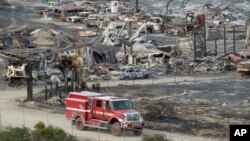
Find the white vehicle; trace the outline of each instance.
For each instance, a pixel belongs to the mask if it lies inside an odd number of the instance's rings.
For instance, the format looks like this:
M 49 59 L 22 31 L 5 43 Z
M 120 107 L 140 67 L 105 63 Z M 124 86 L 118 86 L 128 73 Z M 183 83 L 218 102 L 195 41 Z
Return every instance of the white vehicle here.
M 136 74 L 135 69 L 132 67 L 128 67 L 127 66 L 119 68 L 119 70 L 121 73 L 122 79 L 135 79 L 137 75 Z
M 59 6 L 59 3 L 56 1 L 48 1 L 47 4 L 50 9 L 53 9 L 57 6 Z
M 78 11 L 77 16 L 86 18 L 91 14 L 93 14 L 93 12 L 79 12 Z
M 90 15 L 85 19 L 84 18 L 84 22 L 87 26 L 88 27 L 93 27 L 98 28 L 99 22 L 99 16 L 97 15 L 92 15 L 94 14 Z
M 78 23 L 82 23 L 84 19 L 84 17 L 76 16 L 69 16 L 71 17 L 67 17 L 66 20 L 67 22 Z

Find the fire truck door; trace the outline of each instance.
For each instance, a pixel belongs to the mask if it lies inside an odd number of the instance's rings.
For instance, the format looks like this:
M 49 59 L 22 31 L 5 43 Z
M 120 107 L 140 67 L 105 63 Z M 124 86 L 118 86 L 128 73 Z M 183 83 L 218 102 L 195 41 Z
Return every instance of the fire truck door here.
M 94 111 L 93 114 L 94 112 L 94 118 L 101 119 L 103 120 L 103 114 L 104 116 L 103 109 L 103 101 L 101 100 L 96 100 Z
M 109 120 L 110 116 L 110 108 L 111 110 L 110 102 L 108 101 L 104 101 L 103 105 L 106 106 L 102 109 L 104 109 L 103 112 L 104 112 L 104 116 L 103 119 L 105 120 Z

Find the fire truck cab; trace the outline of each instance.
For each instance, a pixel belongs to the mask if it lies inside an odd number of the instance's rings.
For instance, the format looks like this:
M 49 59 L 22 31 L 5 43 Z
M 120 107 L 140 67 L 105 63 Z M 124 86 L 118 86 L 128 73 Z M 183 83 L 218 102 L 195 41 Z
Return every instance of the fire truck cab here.
M 105 129 L 109 129 L 113 135 L 118 136 L 122 134 L 122 128 L 128 129 L 132 129 L 134 135 L 142 135 L 142 130 L 145 125 L 144 121 L 141 115 L 137 111 L 133 109 L 133 103 L 128 99 L 111 96 L 104 94 L 86 91 L 81 92 L 70 92 L 66 101 L 66 118 L 71 121 L 73 125 L 76 125 L 77 130 L 82 130 L 86 129 L 90 127 Z

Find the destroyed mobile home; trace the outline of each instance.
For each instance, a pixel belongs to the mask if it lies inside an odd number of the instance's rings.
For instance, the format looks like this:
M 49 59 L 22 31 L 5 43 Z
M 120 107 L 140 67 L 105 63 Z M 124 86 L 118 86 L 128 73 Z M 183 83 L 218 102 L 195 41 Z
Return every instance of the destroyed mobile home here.
M 110 5 L 103 3 L 99 5 L 89 2 L 83 2 L 73 1 L 60 3 L 48 2 L 47 8 L 36 7 L 35 12 L 41 13 L 43 18 L 52 18 L 52 20 L 57 20 L 85 25 L 87 28 L 78 32 L 77 38 L 60 30 L 55 25 L 47 28 L 31 29 L 25 28 L 3 35 L 0 43 L 1 51 L 1 56 L 7 63 L 5 73 L 6 80 L 9 80 L 11 86 L 15 77 L 26 78 L 25 67 L 28 61 L 33 61 L 33 73 L 36 77 L 35 80 L 49 80 L 59 82 L 71 79 L 74 72 L 78 81 L 85 79 L 143 79 L 162 74 L 183 73 L 218 71 L 232 70 L 236 69 L 240 72 L 249 72 L 248 67 L 248 59 L 241 62 L 234 63 L 226 51 L 221 56 L 213 57 L 217 55 L 217 40 L 225 40 L 225 34 L 230 34 L 230 30 L 234 32 L 233 37 L 235 41 L 235 31 L 239 32 L 236 37 L 243 40 L 242 33 L 245 25 L 230 21 L 232 19 L 232 11 L 227 7 L 213 7 L 208 4 L 203 7 L 207 13 L 197 13 L 189 10 L 182 16 L 168 16 L 161 14 L 149 14 L 141 9 L 136 9 L 140 12 L 134 13 L 128 3 L 115 1 L 116 5 L 113 0 Z M 246 46 L 249 46 L 249 26 L 247 26 L 246 42 Z M 215 49 L 209 49 L 208 42 L 215 42 Z M 94 42 L 83 42 L 89 40 L 97 40 Z M 15 60 L 20 65 L 15 65 Z M 17 82 L 15 82 L 17 86 L 21 85 Z M 222 29 L 226 27 L 227 31 Z M 104 78 L 101 74 L 105 74 Z

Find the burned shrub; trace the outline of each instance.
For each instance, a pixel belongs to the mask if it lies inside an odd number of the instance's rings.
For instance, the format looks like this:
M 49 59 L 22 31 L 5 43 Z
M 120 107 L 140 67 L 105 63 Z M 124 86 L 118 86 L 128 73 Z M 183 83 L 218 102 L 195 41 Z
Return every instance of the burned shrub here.
M 173 102 L 166 100 L 162 100 L 158 101 L 160 102 L 156 101 L 152 104 L 146 106 L 145 108 L 147 112 L 146 112 L 144 117 L 145 117 L 146 120 L 152 121 L 160 119 L 163 119 L 169 117 L 174 117 L 176 116 L 175 111 L 175 109 L 174 102 Z

